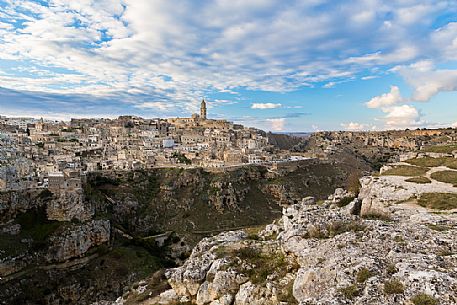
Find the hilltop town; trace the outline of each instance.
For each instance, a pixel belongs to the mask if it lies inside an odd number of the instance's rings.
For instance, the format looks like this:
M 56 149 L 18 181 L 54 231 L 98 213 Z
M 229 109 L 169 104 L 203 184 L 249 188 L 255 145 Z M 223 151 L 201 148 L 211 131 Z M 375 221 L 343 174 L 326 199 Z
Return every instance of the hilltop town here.
M 354 132 L 349 131 L 329 132 L 316 132 L 307 138 L 295 139 L 288 145 L 281 145 L 277 139 L 261 130 L 247 127 L 224 120 L 208 119 L 206 102 L 202 100 L 200 107 L 200 114 L 195 113 L 189 118 L 146 119 L 134 116 L 121 116 L 115 119 L 94 118 L 90 119 L 72 119 L 68 122 L 26 118 L 16 118 L 0 117 L 0 190 L 13 190 L 35 188 L 48 188 L 55 191 L 62 190 L 72 190 L 81 188 L 87 173 L 101 171 L 127 171 L 166 167 L 194 168 L 198 167 L 215 170 L 252 164 L 264 164 L 275 168 L 281 163 L 312 158 L 325 159 L 348 148 L 361 154 L 363 158 L 385 161 L 401 152 L 416 150 L 427 145 L 453 143 L 457 141 L 457 133 L 455 129 L 448 129 Z M 286 142 L 290 142 L 291 137 L 287 136 Z
M 148 119 L 132 116 L 121 116 L 116 119 L 72 119 L 68 122 L 60 122 L 43 120 L 0 117 L 0 190 L 42 187 L 55 190 L 80 188 L 85 174 L 89 172 L 111 170 L 136 170 L 161 167 L 186 167 L 221 168 L 248 164 L 271 163 L 290 160 L 290 153 L 279 151 L 269 144 L 267 135 L 259 129 L 244 127 L 225 120 L 208 119 L 206 102 L 202 100 L 199 114 L 194 114 L 189 118 Z

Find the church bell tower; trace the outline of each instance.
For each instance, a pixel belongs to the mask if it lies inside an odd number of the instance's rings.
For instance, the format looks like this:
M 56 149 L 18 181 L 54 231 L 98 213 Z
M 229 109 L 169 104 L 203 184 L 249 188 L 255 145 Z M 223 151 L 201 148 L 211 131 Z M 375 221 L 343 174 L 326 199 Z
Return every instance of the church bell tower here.
M 207 112 L 206 103 L 204 99 L 203 99 L 201 103 L 200 112 L 200 117 L 202 120 L 206 120 L 207 118 Z

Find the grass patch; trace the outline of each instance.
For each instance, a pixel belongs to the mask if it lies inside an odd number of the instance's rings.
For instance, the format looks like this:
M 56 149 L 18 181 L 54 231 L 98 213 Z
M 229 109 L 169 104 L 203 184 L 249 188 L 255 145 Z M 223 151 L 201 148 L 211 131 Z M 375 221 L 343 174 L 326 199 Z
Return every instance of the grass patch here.
M 457 144 L 453 144 L 455 145 L 441 145 L 431 146 L 427 146 L 422 149 L 422 151 L 428 152 L 441 153 L 452 153 L 452 151 L 457 150 Z
M 437 305 L 438 303 L 438 301 L 433 297 L 429 295 L 424 293 L 419 293 L 421 294 L 418 294 L 411 299 L 411 302 L 415 305 Z
M 412 165 L 423 167 L 434 167 L 441 166 L 445 164 L 448 158 L 444 157 L 440 158 L 426 157 L 422 157 L 424 158 L 415 158 L 404 161 Z
M 457 159 L 452 157 L 441 157 L 437 158 L 429 157 L 425 157 L 421 158 L 415 158 L 404 161 L 412 165 L 423 167 L 429 167 L 446 166 L 453 169 L 457 169 Z
M 455 158 L 448 158 L 448 159 L 445 164 L 445 166 L 446 166 L 452 169 L 457 169 L 457 159 Z
M 146 284 L 144 287 L 144 291 L 138 293 L 138 292 L 134 291 L 130 291 L 127 300 L 123 303 L 126 305 L 133 305 L 141 303 L 156 296 L 165 291 L 171 288 L 166 279 L 165 274 L 164 276 L 165 271 L 163 270 L 156 271 L 151 277 L 146 280 Z M 136 283 L 131 287 L 134 289 L 138 289 L 139 285 L 140 284 Z
M 387 294 L 391 295 L 392 294 L 401 294 L 403 293 L 405 288 L 404 287 L 403 283 L 396 279 L 392 279 L 384 282 L 384 293 Z
M 391 263 L 389 264 L 388 264 L 386 268 L 386 272 L 390 275 L 397 273 L 398 271 L 397 266 L 396 268 L 395 264 Z
M 386 221 L 390 221 L 392 220 L 389 215 L 386 214 L 381 212 L 372 212 L 362 215 L 362 218 L 369 220 L 377 220 Z
M 247 235 L 247 239 L 254 240 L 259 240 L 260 238 L 259 234 L 262 230 L 265 227 L 263 226 L 257 226 L 253 227 L 245 228 L 244 231 Z
M 429 178 L 422 176 L 416 176 L 418 177 L 413 177 L 405 180 L 406 182 L 410 182 L 414 183 L 423 184 L 431 183 L 431 180 Z
M 360 295 L 361 292 L 359 288 L 355 285 L 349 285 L 345 287 L 340 289 L 339 288 L 339 292 L 347 299 L 351 300 Z
M 444 170 L 446 171 L 441 171 L 435 172 L 431 174 L 431 178 L 438 181 L 446 183 L 450 183 L 454 185 L 455 187 L 457 184 L 457 171 Z
M 250 247 L 241 248 L 230 251 L 230 255 L 236 256 L 247 263 L 251 268 L 240 270 L 239 271 L 245 274 L 253 284 L 262 285 L 266 282 L 268 276 L 274 273 L 281 277 L 285 276 L 288 271 L 288 265 L 285 256 L 280 252 L 273 252 L 265 253 L 256 248 Z M 237 264 L 231 267 L 237 267 L 241 265 Z
M 416 166 L 399 165 L 401 166 L 396 166 L 383 172 L 382 175 L 385 176 L 404 176 L 408 177 L 421 176 L 425 174 L 428 170 L 428 168 Z
M 423 193 L 418 200 L 418 204 L 421 206 L 432 209 L 444 210 L 457 209 L 457 194 L 449 193 Z
M 327 239 L 346 232 L 351 232 L 364 231 L 367 227 L 359 221 L 336 221 L 331 223 L 330 223 L 320 227 L 315 226 L 309 229 L 308 228 L 307 237 L 310 238 Z
M 362 268 L 357 272 L 356 277 L 356 281 L 359 283 L 363 283 L 369 279 L 369 278 L 373 276 L 373 274 L 369 269 L 365 268 Z
M 349 196 L 351 197 L 346 197 L 341 199 L 337 204 L 338 207 L 342 207 L 346 206 L 354 200 L 356 198 L 353 196 Z
M 450 230 L 451 228 L 450 226 L 438 224 L 427 224 L 428 227 L 433 230 L 436 231 L 442 232 Z

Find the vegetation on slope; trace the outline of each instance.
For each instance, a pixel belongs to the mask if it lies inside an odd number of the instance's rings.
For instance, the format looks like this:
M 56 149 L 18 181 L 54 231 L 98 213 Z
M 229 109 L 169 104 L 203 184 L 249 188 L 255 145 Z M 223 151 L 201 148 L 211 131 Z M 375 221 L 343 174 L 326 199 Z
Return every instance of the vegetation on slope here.
M 414 177 L 406 179 L 405 181 L 408 182 L 416 183 L 421 184 L 426 184 L 431 183 L 431 180 L 429 178 L 422 176 L 416 176 L 418 177 Z
M 437 158 L 429 157 L 424 157 L 420 158 L 415 158 L 404 161 L 412 165 L 423 167 L 429 167 L 446 166 L 450 168 L 456 169 L 457 167 L 457 161 L 455 158 L 451 157 L 441 157 Z
M 451 193 L 423 193 L 418 200 L 418 204 L 425 207 L 432 209 L 444 210 L 457 209 L 457 194 Z
M 423 148 L 423 151 L 427 152 L 442 153 L 451 153 L 455 150 L 457 150 L 457 145 L 437 145 L 433 146 L 427 146 Z
M 382 175 L 385 176 L 404 176 L 408 177 L 419 176 L 424 175 L 428 170 L 427 168 L 415 166 L 408 166 L 402 165 L 400 166 L 396 166 L 383 172 Z
M 446 183 L 450 183 L 454 185 L 455 187 L 457 184 L 457 171 L 452 171 L 448 170 L 446 171 L 441 171 L 435 172 L 430 175 L 431 178 L 438 181 Z

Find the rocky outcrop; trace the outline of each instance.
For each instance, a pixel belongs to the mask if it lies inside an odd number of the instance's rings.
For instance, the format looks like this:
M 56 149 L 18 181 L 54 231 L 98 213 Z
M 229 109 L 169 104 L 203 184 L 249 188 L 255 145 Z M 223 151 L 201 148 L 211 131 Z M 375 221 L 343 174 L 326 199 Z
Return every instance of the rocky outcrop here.
M 39 190 L 34 190 L 12 191 L 0 192 L 0 225 L 5 224 L 9 222 L 15 218 L 20 213 L 33 208 L 44 205 L 54 195 L 46 190 Z
M 49 220 L 66 221 L 76 220 L 83 221 L 90 219 L 94 213 L 93 209 L 90 204 L 85 199 L 84 193 L 82 189 L 57 192 L 53 193 L 46 189 L 32 189 L 28 190 L 0 192 L 0 225 L 8 222 L 14 220 L 16 216 L 31 209 L 41 207 L 46 207 L 48 218 Z
M 384 215 L 391 215 L 400 209 L 402 211 L 404 206 L 397 204 L 399 203 L 420 197 L 421 194 L 430 193 L 457 193 L 457 188 L 450 184 L 437 181 L 430 179 L 430 183 L 416 183 L 407 181 L 409 177 L 384 175 L 379 176 L 371 176 L 360 178 L 361 188 L 358 198 L 361 202 L 361 215 L 379 214 Z M 429 169 L 425 176 L 430 178 L 430 173 L 443 170 L 450 170 L 446 167 L 441 166 Z M 394 165 L 389 165 L 380 170 L 383 173 Z
M 452 214 L 436 214 L 426 213 L 427 217 L 398 217 L 394 221 L 368 220 L 346 212 L 344 208 L 330 208 L 314 204 L 313 198 L 306 198 L 302 202 L 284 207 L 281 221 L 269 226 L 254 240 L 242 231 L 228 232 L 203 240 L 196 246 L 188 260 L 181 267 L 168 270 L 166 274 L 170 289 L 142 304 L 175 304 L 179 302 L 192 302 L 199 305 L 214 304 L 408 304 L 412 304 L 412 299 L 419 295 L 425 294 L 439 304 L 448 305 L 457 303 L 457 240 L 457 217 Z M 131 303 L 130 294 L 118 299 L 116 304 Z
M 70 259 L 84 256 L 88 250 L 96 246 L 106 243 L 110 240 L 110 222 L 107 220 L 93 220 L 86 223 L 75 225 L 71 225 L 63 229 L 63 231 L 51 237 L 49 241 L 50 245 L 45 259 L 49 262 L 63 262 Z
M 47 214 L 49 220 L 66 221 L 76 220 L 83 221 L 89 220 L 93 216 L 94 212 L 90 204 L 86 201 L 84 197 L 84 193 L 82 189 L 77 189 L 79 190 L 61 192 L 57 193 L 54 198 L 47 203 Z
M 213 205 L 218 211 L 222 212 L 227 209 L 234 210 L 240 210 L 240 203 L 245 199 L 246 195 L 249 191 L 249 187 L 239 188 L 241 187 L 235 188 L 231 182 L 226 182 L 216 181 L 212 183 L 211 182 L 210 187 L 212 191 L 209 196 L 209 203 Z

